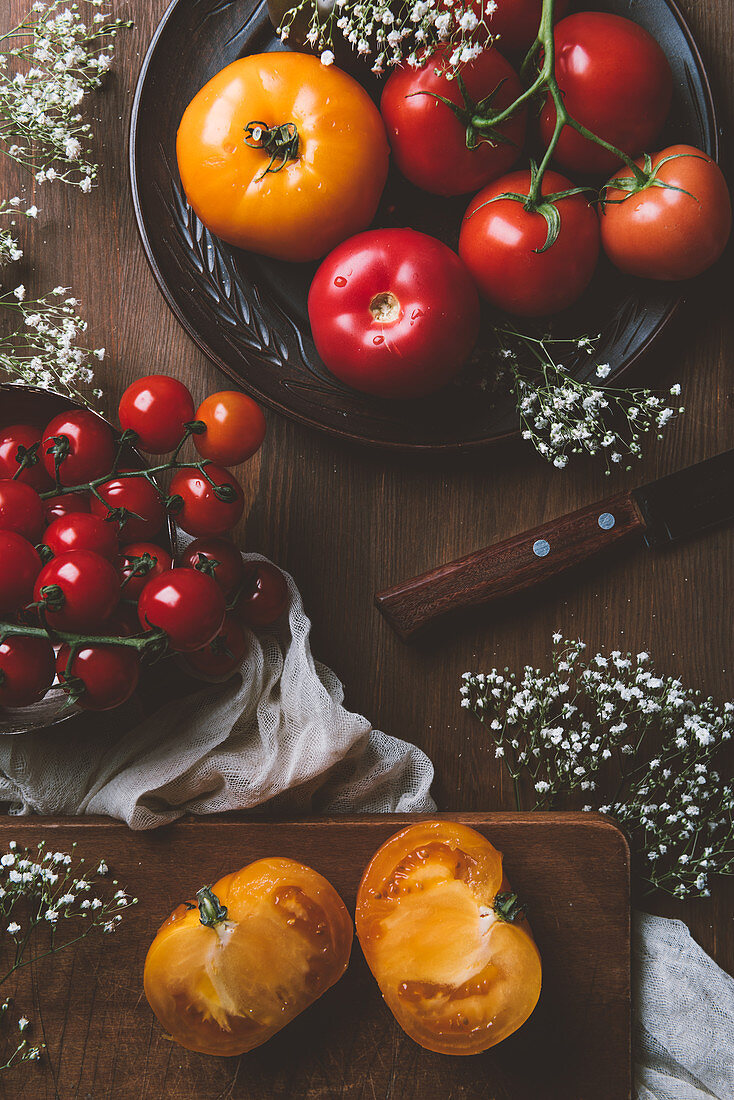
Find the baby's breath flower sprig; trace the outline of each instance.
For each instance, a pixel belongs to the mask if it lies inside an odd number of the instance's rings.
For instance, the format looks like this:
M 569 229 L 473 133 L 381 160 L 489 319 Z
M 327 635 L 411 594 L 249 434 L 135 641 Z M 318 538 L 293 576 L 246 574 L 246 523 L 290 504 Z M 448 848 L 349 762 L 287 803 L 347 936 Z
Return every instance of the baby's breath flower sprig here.
M 110 869 L 104 861 L 92 868 L 73 851 L 69 853 L 48 849 L 42 841 L 34 848 L 27 848 L 11 840 L 8 849 L 0 858 L 0 984 L 5 983 L 17 970 L 77 943 L 95 931 L 111 934 L 118 928 L 126 909 L 137 903 L 114 879 L 108 884 L 102 881 Z M 31 1043 L 26 1033 L 31 1023 L 24 1015 L 17 1020 L 18 1038 L 16 1048 L 0 1067 L 6 1069 L 21 1062 L 40 1059 L 44 1045 Z M 6 998 L 0 1006 L 0 1022 L 9 1013 L 10 1001 Z M 47 933 L 38 952 L 31 951 L 32 944 L 43 932 Z
M 89 388 L 94 382 L 92 362 L 104 359 L 105 348 L 89 349 L 79 345 L 78 340 L 87 331 L 87 324 L 77 313 L 78 301 L 69 295 L 68 288 L 58 286 L 49 294 L 34 300 L 27 300 L 25 286 L 19 285 L 14 290 L 0 293 L 0 370 L 12 384 L 27 384 L 57 391 L 77 401 L 90 404 Z M 102 391 L 92 388 L 91 397 L 96 399 Z
M 30 218 L 36 218 L 38 213 L 37 207 L 32 206 L 24 210 L 20 209 L 21 205 L 20 198 L 15 197 L 9 200 L 0 200 L 0 218 L 10 217 L 9 227 L 0 224 L 0 267 L 21 258 L 24 254 L 12 232 L 15 225 L 14 215 L 19 213 Z
M 734 874 L 734 784 L 723 781 L 715 766 L 716 756 L 734 734 L 734 703 L 716 704 L 713 699 L 683 686 L 679 678 L 660 676 L 652 669 L 648 653 L 624 654 L 618 650 L 584 659 L 585 644 L 553 635 L 552 669 L 547 673 L 527 665 L 520 677 L 508 669 L 464 674 L 460 700 L 485 726 L 513 781 L 518 810 L 524 792 L 530 791 L 536 808 L 566 807 L 578 801 L 584 810 L 596 809 L 612 816 L 626 829 L 635 849 L 642 881 L 679 897 L 708 896 L 711 875 Z
M 630 461 L 642 457 L 642 437 L 652 435 L 661 440 L 663 429 L 675 416 L 684 412 L 684 408 L 668 400 L 681 394 L 680 384 L 673 384 L 665 395 L 646 388 L 627 388 L 601 385 L 610 373 L 610 364 L 598 363 L 592 380 L 579 380 L 555 358 L 554 348 L 560 346 L 573 353 L 582 350 L 594 356 L 596 339 L 588 336 L 563 340 L 552 336 L 535 337 L 508 327 L 497 327 L 495 331 L 500 344 L 500 356 L 511 377 L 524 439 L 531 443 L 540 455 L 559 469 L 565 468 L 571 455 L 603 455 L 607 475 L 615 466 L 631 471 Z M 518 356 L 518 346 L 523 346 L 530 355 Z
M 0 36 L 0 147 L 5 154 L 32 173 L 38 183 L 59 180 L 89 192 L 98 172 L 90 150 L 91 125 L 83 120 L 80 106 L 87 93 L 99 86 L 113 59 L 113 41 L 120 29 L 131 26 L 130 22 L 111 18 L 103 9 L 103 0 L 84 0 L 70 4 L 65 0 L 37 0 L 21 23 Z
M 417 68 L 425 56 L 440 46 L 446 47 L 445 63 L 450 72 L 478 56 L 491 38 L 485 19 L 497 9 L 496 0 L 485 0 L 479 16 L 476 5 L 467 0 L 445 0 L 441 5 L 433 0 L 409 0 L 396 6 L 387 0 L 333 0 L 324 4 L 322 0 L 299 0 L 285 14 L 277 31 L 284 43 L 288 41 L 295 21 L 300 16 L 308 20 L 307 43 L 320 52 L 323 64 L 333 63 L 337 46 L 335 40 L 339 35 L 360 56 L 372 58 L 372 70 L 376 75 L 404 62 Z M 479 27 L 483 27 L 484 35 L 476 35 Z M 483 45 L 476 40 L 481 37 Z

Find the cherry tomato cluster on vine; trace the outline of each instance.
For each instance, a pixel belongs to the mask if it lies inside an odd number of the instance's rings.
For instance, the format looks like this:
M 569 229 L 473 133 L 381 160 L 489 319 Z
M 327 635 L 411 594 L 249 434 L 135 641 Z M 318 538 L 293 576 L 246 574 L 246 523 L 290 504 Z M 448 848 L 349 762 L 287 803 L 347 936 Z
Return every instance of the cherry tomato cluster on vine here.
M 308 311 L 315 347 L 331 373 L 352 387 L 385 398 L 421 397 L 437 391 L 456 375 L 472 351 L 480 328 L 477 293 L 499 312 L 524 317 L 545 317 L 574 305 L 589 286 L 602 252 L 622 273 L 643 278 L 675 281 L 699 275 L 720 257 L 731 231 L 731 202 L 720 168 L 705 152 L 683 144 L 653 150 L 670 110 L 673 88 L 671 67 L 660 44 L 638 23 L 607 12 L 566 13 L 567 3 L 555 3 L 552 82 L 539 82 L 536 97 L 523 94 L 544 72 L 545 55 L 537 39 L 533 64 L 515 67 L 539 36 L 542 0 L 504 0 L 489 15 L 478 0 L 474 12 L 484 18 L 474 34 L 496 35 L 475 58 L 452 68 L 447 47 L 441 47 L 416 67 L 406 63 L 393 71 L 384 84 L 380 106 L 395 166 L 415 186 L 436 196 L 471 196 L 460 226 L 457 255 L 444 244 L 410 229 L 376 229 L 341 242 L 322 262 L 309 289 Z M 550 154 L 540 173 L 522 157 L 527 135 Z
M 248 460 L 262 444 L 266 425 L 261 409 L 249 398 L 234 390 L 209 396 L 196 410 L 190 392 L 178 380 L 155 374 L 139 380 L 124 393 L 118 410 L 122 434 L 117 436 L 107 422 L 87 409 L 71 408 L 54 417 L 45 427 L 18 422 L 0 430 L 0 707 L 27 707 L 44 696 L 57 678 L 73 701 L 86 710 L 107 710 L 128 700 L 137 687 L 142 659 L 175 652 L 194 676 L 214 680 L 229 677 L 240 665 L 248 649 L 247 630 L 267 628 L 283 615 L 290 599 L 284 575 L 268 562 L 244 562 L 234 543 L 225 537 L 243 514 L 243 490 L 228 468 Z M 197 536 L 175 561 L 169 545 L 168 514 L 184 531 Z M 151 455 L 172 454 L 169 460 L 151 468 L 139 465 L 130 444 Z M 179 451 L 190 436 L 198 453 L 194 460 L 184 460 Z M 167 490 L 159 480 L 169 471 L 174 475 Z

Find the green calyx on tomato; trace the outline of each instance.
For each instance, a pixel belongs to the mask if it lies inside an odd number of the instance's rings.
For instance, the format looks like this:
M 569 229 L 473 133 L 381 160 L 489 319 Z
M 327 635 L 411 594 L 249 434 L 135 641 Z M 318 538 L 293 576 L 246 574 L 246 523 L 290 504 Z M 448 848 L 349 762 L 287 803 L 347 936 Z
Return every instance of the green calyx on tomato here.
M 227 907 L 222 905 L 210 886 L 206 886 L 198 890 L 196 894 L 201 924 L 207 927 L 213 928 L 227 919 L 228 913 Z
M 501 112 L 492 110 L 492 105 L 506 79 L 501 79 L 491 93 L 476 103 L 469 94 L 461 74 L 457 72 L 455 79 L 463 100 L 463 106 L 458 105 L 448 98 L 430 90 L 420 90 L 409 94 L 407 98 L 412 98 L 419 95 L 428 95 L 450 108 L 456 117 L 465 128 L 467 149 L 473 150 L 480 144 L 485 143 L 491 145 L 501 144 L 516 145 L 514 141 L 495 126 L 494 120 Z
M 526 914 L 526 905 L 519 899 L 517 894 L 512 892 L 503 892 L 496 895 L 494 899 L 493 907 L 498 920 L 508 923 L 513 923 L 518 920 L 524 918 Z
M 289 122 L 271 127 L 261 121 L 250 121 L 245 128 L 245 142 L 250 148 L 261 149 L 270 156 L 270 161 L 261 174 L 256 177 L 256 181 L 263 179 L 269 172 L 278 173 L 289 161 L 298 159 L 299 145 L 299 134 L 295 123 Z
M 632 196 L 653 187 L 657 187 L 677 191 L 687 195 L 695 200 L 696 196 L 683 188 L 658 178 L 659 171 L 668 162 L 684 157 L 691 157 L 706 162 L 706 157 L 696 153 L 677 153 L 664 157 L 653 166 L 652 157 L 645 152 L 643 159 L 642 175 L 638 173 L 633 176 L 614 178 L 608 181 L 602 188 L 600 192 L 600 206 L 603 213 L 605 205 L 618 205 L 625 202 Z M 624 192 L 623 197 L 618 199 L 610 199 L 606 196 L 611 188 Z

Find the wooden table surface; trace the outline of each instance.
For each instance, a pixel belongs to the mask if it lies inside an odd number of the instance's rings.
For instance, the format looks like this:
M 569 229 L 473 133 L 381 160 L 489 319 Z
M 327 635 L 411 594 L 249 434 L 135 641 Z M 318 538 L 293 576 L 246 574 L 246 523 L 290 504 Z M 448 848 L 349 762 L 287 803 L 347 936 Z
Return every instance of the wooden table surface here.
M 717 269 L 699 281 L 664 341 L 646 361 L 636 377 L 654 384 L 682 383 L 686 413 L 647 454 L 634 473 L 606 478 L 592 461 L 575 461 L 563 472 L 542 463 L 526 446 L 513 445 L 463 459 L 419 460 L 347 446 L 271 414 L 261 455 L 247 469 L 252 508 L 238 533 L 243 547 L 266 554 L 294 574 L 313 622 L 313 651 L 345 681 L 347 706 L 368 715 L 376 727 L 419 744 L 436 763 L 434 795 L 445 810 L 511 809 L 511 793 L 481 727 L 459 705 L 460 674 L 497 665 L 543 664 L 555 629 L 583 638 L 589 646 L 651 651 L 659 668 L 722 699 L 732 698 L 734 529 L 723 529 L 658 554 L 633 553 L 554 587 L 553 591 L 502 613 L 487 614 L 412 648 L 400 643 L 372 605 L 375 590 L 594 500 L 610 491 L 646 481 L 734 445 L 734 331 L 731 306 L 732 248 Z M 99 185 L 88 197 L 57 186 L 37 187 L 2 163 L 2 195 L 24 194 L 41 209 L 38 225 L 21 226 L 27 253 L 10 278 L 38 292 L 62 283 L 72 287 L 89 322 L 89 346 L 106 345 L 107 357 L 99 370 L 105 411 L 114 414 L 118 395 L 133 378 L 152 371 L 175 374 L 188 383 L 197 399 L 226 383 L 178 326 L 155 285 L 138 240 L 128 185 L 126 154 L 130 103 L 143 54 L 168 0 L 112 0 L 112 11 L 135 19 L 135 28 L 118 38 L 117 56 L 105 90 L 91 102 L 101 166 Z M 734 112 L 734 7 L 729 0 L 678 0 L 705 57 L 721 119 L 724 170 L 734 180 L 734 148 L 730 139 Z M 680 904 L 661 897 L 645 903 L 655 911 L 685 919 L 697 940 L 726 968 L 734 972 L 734 884 L 720 881 L 709 900 Z M 5 0 L 0 11 L 0 32 L 26 12 L 29 0 Z

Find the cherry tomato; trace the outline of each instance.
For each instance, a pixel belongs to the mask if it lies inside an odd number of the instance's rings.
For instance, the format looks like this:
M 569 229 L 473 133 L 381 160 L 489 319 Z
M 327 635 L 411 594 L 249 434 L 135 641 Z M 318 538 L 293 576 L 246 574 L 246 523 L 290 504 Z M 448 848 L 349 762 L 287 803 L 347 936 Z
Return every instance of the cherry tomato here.
M 148 581 L 139 598 L 138 611 L 141 624 L 145 629 L 159 628 L 167 633 L 171 649 L 181 652 L 189 652 L 200 648 L 212 641 L 222 627 L 225 614 L 225 601 L 221 590 L 213 579 L 197 570 L 186 568 L 174 568 Z
M 625 273 L 645 278 L 675 280 L 693 277 L 704 271 L 720 257 L 729 238 L 732 220 L 731 203 L 726 181 L 717 164 L 703 152 L 687 145 L 674 145 L 657 153 L 650 159 L 657 182 L 634 193 L 613 187 L 613 179 L 605 190 L 600 220 L 602 245 L 610 260 Z M 631 172 L 622 168 L 615 178 L 631 178 Z
M 40 492 L 49 488 L 53 484 L 40 458 L 41 430 L 37 427 L 25 424 L 13 424 L 0 429 L 0 479 L 11 479 L 16 475 L 19 468 L 18 454 L 20 449 L 29 450 L 35 447 L 36 460 L 34 464 L 24 467 L 17 479 L 30 485 Z
M 518 1029 L 533 1012 L 541 991 L 541 960 L 530 929 L 504 875 L 502 855 L 479 833 L 464 825 L 443 820 L 423 822 L 404 829 L 382 845 L 365 870 L 356 898 L 356 929 L 365 958 L 394 1017 L 407 1034 L 424 1048 L 443 1054 L 472 1055 L 496 1045 Z
M 225 680 L 232 676 L 240 667 L 248 649 L 248 644 L 241 626 L 229 613 L 225 618 L 223 627 L 214 639 L 207 645 L 182 657 L 181 661 L 185 669 L 195 676 L 208 681 L 217 682 Z
M 137 610 L 137 605 L 121 601 L 111 617 L 104 622 L 95 633 L 101 636 L 112 637 L 130 637 L 140 635 L 144 633 L 139 621 Z
M 112 615 L 119 601 L 119 576 L 110 561 L 100 555 L 89 550 L 77 550 L 62 554 L 50 560 L 42 569 L 35 582 L 34 599 L 44 603 L 44 615 L 51 628 L 80 633 L 97 629 Z
M 583 193 L 557 201 L 561 224 L 557 240 L 545 251 L 541 251 L 547 238 L 548 226 L 541 213 L 526 211 L 521 201 L 496 198 L 503 193 L 528 194 L 531 182 L 529 170 L 521 170 L 493 182 L 471 201 L 462 224 L 458 250 L 484 297 L 499 309 L 521 316 L 538 316 L 554 313 L 569 306 L 580 297 L 592 278 L 599 254 L 599 231 L 596 213 Z M 572 187 L 570 181 L 556 173 L 546 171 L 542 184 L 542 194 L 562 192 Z
M 43 504 L 46 522 L 50 524 L 56 519 L 83 512 L 90 513 L 90 496 L 85 493 L 70 493 L 51 496 L 43 499 Z
M 164 525 L 166 514 L 165 507 L 157 489 L 147 478 L 141 475 L 136 477 L 115 477 L 97 487 L 97 491 L 112 508 L 118 510 L 114 515 L 115 525 L 124 541 L 153 540 Z M 91 497 L 91 512 L 105 519 L 112 514 L 99 497 Z
M 455 376 L 471 352 L 479 331 L 479 306 L 476 290 L 466 269 L 455 253 L 440 241 L 411 229 L 385 229 L 366 232 L 340 244 L 322 263 L 311 284 L 308 301 L 309 316 L 315 345 L 326 366 L 340 379 L 355 388 L 380 397 L 399 398 L 419 397 L 437 391 Z
M 118 566 L 123 582 L 123 596 L 128 599 L 137 599 L 148 581 L 173 567 L 173 559 L 169 552 L 157 544 L 142 541 L 127 544 L 121 548 Z
M 195 419 L 206 424 L 207 432 L 193 436 L 196 448 L 203 457 L 222 466 L 229 467 L 243 463 L 259 450 L 265 437 L 266 425 L 262 410 L 250 397 L 238 391 L 224 391 L 208 396 L 197 410 Z
M 566 17 L 555 28 L 555 73 L 569 114 L 588 129 L 630 156 L 646 151 L 662 129 L 669 110 L 672 94 L 672 73 L 664 52 L 652 36 L 639 25 L 620 16 L 599 12 L 583 12 Z M 612 154 L 566 125 L 561 135 L 555 154 L 555 162 L 570 173 L 609 174 L 621 162 Z M 549 95 L 540 118 L 541 137 L 549 144 L 556 121 L 555 105 Z
M 80 512 L 58 518 L 49 525 L 43 535 L 43 540 L 55 556 L 71 551 L 83 549 L 93 551 L 112 561 L 116 561 L 119 549 L 116 525 L 96 515 Z
M 20 610 L 32 601 L 35 582 L 42 568 L 41 558 L 33 545 L 16 532 L 0 530 L 0 614 L 8 614 Z
M 241 487 L 228 471 L 214 465 L 207 465 L 205 474 L 195 469 L 184 469 L 177 471 L 172 480 L 170 488 L 171 496 L 181 496 L 184 505 L 176 514 L 176 521 L 183 530 L 195 536 L 222 535 L 235 526 L 241 517 L 244 507 L 244 499 Z M 226 492 L 231 499 L 221 500 L 209 479 L 218 487 L 227 486 Z
M 244 575 L 244 567 L 240 552 L 234 544 L 226 539 L 210 538 L 199 538 L 190 543 L 180 558 L 180 564 L 187 567 L 198 568 L 212 576 L 223 591 L 226 599 L 232 595 L 241 583 Z
M 522 93 L 522 86 L 513 68 L 495 48 L 487 48 L 474 60 L 459 68 L 462 85 L 457 78 L 448 79 L 448 50 L 443 46 L 417 69 L 406 63 L 393 70 L 382 92 L 381 109 L 395 162 L 403 175 L 413 184 L 433 194 L 458 195 L 477 190 L 493 179 L 507 172 L 519 157 L 525 139 L 526 113 L 523 109 L 514 115 L 495 132 L 479 129 L 471 121 L 480 116 L 486 117 L 510 105 Z M 489 97 L 491 101 L 482 112 L 477 105 Z M 450 107 L 443 100 L 449 100 L 455 107 Z
M 166 1033 L 187 1049 L 210 1055 L 229 1056 L 245 1053 L 266 1042 L 340 979 L 349 962 L 353 934 L 352 921 L 341 898 L 327 879 L 305 865 L 280 857 L 270 857 L 253 863 L 196 892 L 196 904 L 180 904 L 158 930 L 144 962 L 144 987 L 146 998 Z
M 37 491 L 28 484 L 19 480 L 0 479 L 0 530 L 12 530 L 34 543 L 39 539 L 44 521 L 43 505 Z
M 494 11 L 487 13 L 488 0 L 472 0 L 470 7 L 480 21 L 483 15 L 486 28 L 496 41 L 497 45 L 501 51 L 509 56 L 524 55 L 537 37 L 540 25 L 542 6 L 542 0 L 497 0 L 494 6 Z M 556 0 L 554 7 L 554 18 L 559 19 L 566 13 L 569 0 Z M 480 28 L 475 35 L 482 33 Z
M 76 704 L 84 710 L 105 711 L 119 706 L 130 698 L 137 686 L 139 679 L 139 656 L 132 647 L 101 644 L 92 644 L 79 649 L 70 664 L 70 649 L 66 644 L 60 648 L 56 662 L 56 670 L 60 680 Z
M 56 457 L 53 450 L 57 440 L 66 439 L 68 450 L 59 463 L 59 480 L 62 485 L 69 486 L 85 483 L 103 475 L 111 469 L 115 455 L 115 443 L 112 430 L 98 415 L 86 410 L 71 410 L 53 417 L 44 431 L 41 448 L 43 463 L 48 474 L 54 478 Z
M 260 629 L 271 626 L 285 611 L 289 603 L 289 593 L 286 578 L 280 570 L 269 562 L 246 562 L 242 590 L 234 611 L 246 625 L 253 629 Z
M 54 651 L 49 639 L 37 636 L 10 635 L 0 643 L 0 707 L 24 707 L 41 700 L 52 686 L 55 674 Z
M 125 390 L 120 401 L 118 414 L 121 428 L 136 432 L 138 445 L 143 451 L 153 454 L 164 454 L 174 450 L 183 437 L 185 425 L 194 419 L 194 405 L 192 396 L 187 387 L 175 378 L 163 375 L 149 375 L 134 382 Z

